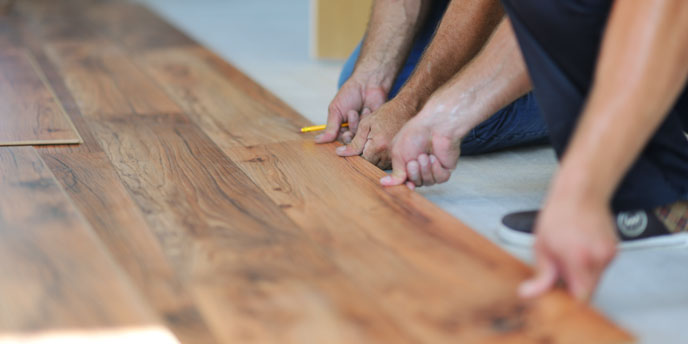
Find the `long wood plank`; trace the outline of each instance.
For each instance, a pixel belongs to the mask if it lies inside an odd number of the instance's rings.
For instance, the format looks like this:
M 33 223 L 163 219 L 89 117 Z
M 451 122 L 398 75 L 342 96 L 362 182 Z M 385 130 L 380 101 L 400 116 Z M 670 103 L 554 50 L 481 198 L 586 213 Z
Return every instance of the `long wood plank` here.
M 160 241 L 165 252 L 185 284 L 189 285 L 200 308 L 214 330 L 224 342 L 342 343 L 390 341 L 404 343 L 409 341 L 369 297 L 349 281 L 330 261 L 328 254 L 312 243 L 284 214 L 281 209 L 263 194 L 196 126 L 181 118 L 177 120 L 132 117 L 125 120 L 109 121 L 94 120 L 90 123 L 118 173 Z
M 39 153 L 60 182 L 79 210 L 91 224 L 96 233 L 138 289 L 161 317 L 167 327 L 184 343 L 198 343 L 209 344 L 217 342 L 197 308 L 187 288 L 179 279 L 174 269 L 167 260 L 156 238 L 121 182 L 109 160 L 94 137 L 80 110 L 78 105 L 62 78 L 60 72 L 44 52 L 43 47 L 55 39 L 44 36 L 40 38 L 33 32 L 23 32 L 22 41 L 35 55 L 38 63 L 45 72 L 47 79 L 84 139 L 84 143 L 80 145 L 43 146 L 38 148 Z M 66 16 L 61 19 L 68 23 L 57 26 L 78 25 Z M 65 10 L 61 7 L 52 10 Z M 52 23 L 42 27 L 56 25 Z
M 101 118 L 105 119 L 131 115 L 144 116 L 148 115 L 175 114 L 182 112 L 176 103 L 169 98 L 165 92 L 141 71 L 122 50 L 115 45 L 101 41 L 73 41 L 48 44 L 46 48 L 46 54 L 57 67 L 80 108 L 84 116 Z
M 177 46 L 197 46 L 196 42 L 155 14 L 143 5 L 125 1 L 110 1 L 88 6 L 83 12 L 89 25 L 111 41 L 118 41 L 125 47 L 134 51 L 142 51 Z
M 129 196 L 105 154 L 101 152 L 72 152 L 67 149 L 53 148 L 49 150 L 41 149 L 39 153 L 53 172 L 77 207 L 109 250 L 116 261 L 128 275 L 133 284 L 141 293 L 171 331 L 184 343 L 211 344 L 217 342 L 200 314 L 187 289 L 181 282 L 168 262 L 162 249 L 135 204 Z
M 206 62 L 207 51 L 199 48 L 175 48 L 156 51 L 144 54 L 137 60 L 143 70 L 147 72 L 179 102 L 187 115 L 204 130 L 225 138 L 217 143 L 223 147 L 239 145 L 245 146 L 257 144 L 299 139 L 299 127 L 310 124 L 300 116 L 283 116 L 262 102 L 262 98 L 256 99 L 242 88 L 242 83 L 231 81 Z
M 55 97 L 50 87 L 45 81 L 45 77 L 33 58 L 27 51 L 20 49 L 3 49 L 0 53 L 0 115 L 2 119 L 0 123 L 0 146 L 15 145 L 60 144 L 78 143 L 82 140 L 59 102 Z
M 519 300 L 515 292 L 518 284 L 530 274 L 530 270 L 487 240 L 418 195 L 403 187 L 384 189 L 377 182 L 384 173 L 360 158 L 342 159 L 333 154 L 334 145 L 316 145 L 310 141 L 296 141 L 244 148 L 224 150 L 294 221 L 329 252 L 337 264 L 358 284 L 370 289 L 373 295 L 400 324 L 419 338 L 435 343 L 446 342 L 479 343 L 528 342 L 568 343 L 616 343 L 629 341 L 630 337 L 587 307 L 580 306 L 559 291 L 531 303 Z
M 135 339 L 149 338 L 151 328 L 160 328 L 157 318 L 150 310 L 108 255 L 106 250 L 77 212 L 39 156 L 32 147 L 1 147 L 0 152 L 0 193 L 5 196 L 0 199 L 0 293 L 0 340 L 28 339 L 48 333 L 56 339 L 75 331 L 80 331 L 85 335 L 103 330 L 115 332 L 121 330 L 133 334 Z M 172 343 L 177 341 L 164 330 L 156 330 L 155 338 L 164 343 Z

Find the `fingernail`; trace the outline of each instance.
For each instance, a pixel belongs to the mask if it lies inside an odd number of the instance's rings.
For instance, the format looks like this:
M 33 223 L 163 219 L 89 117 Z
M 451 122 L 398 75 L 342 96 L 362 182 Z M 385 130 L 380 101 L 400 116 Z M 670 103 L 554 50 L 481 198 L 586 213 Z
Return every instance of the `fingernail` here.
M 434 155 L 430 155 L 430 162 L 433 164 L 437 161 L 436 157 Z
M 390 176 L 386 176 L 382 178 L 381 177 L 380 182 L 384 184 L 384 183 L 388 183 L 391 182 L 391 178 Z
M 346 146 L 339 146 L 341 147 L 336 148 L 336 152 L 338 153 L 342 153 L 346 151 Z
M 314 139 L 316 140 L 320 140 L 322 138 L 323 134 L 318 134 L 320 135 L 316 135 Z

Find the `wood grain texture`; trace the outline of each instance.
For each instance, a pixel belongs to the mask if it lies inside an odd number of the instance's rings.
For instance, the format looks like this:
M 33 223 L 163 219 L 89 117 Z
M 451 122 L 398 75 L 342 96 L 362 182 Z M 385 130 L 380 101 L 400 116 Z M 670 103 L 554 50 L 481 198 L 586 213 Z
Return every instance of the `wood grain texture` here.
M 296 141 L 245 148 L 235 148 L 225 151 L 286 214 L 328 252 L 339 267 L 356 283 L 367 288 L 397 322 L 414 336 L 433 343 L 453 342 L 470 343 L 536 342 L 559 343 L 616 343 L 630 341 L 630 337 L 585 306 L 579 306 L 560 291 L 533 302 L 521 301 L 516 295 L 516 286 L 530 274 L 530 269 L 417 194 L 403 187 L 384 189 L 377 180 L 385 174 L 359 157 L 344 159 L 334 155 L 334 145 L 317 145 L 308 141 Z
M 77 212 L 33 148 L 29 147 L 0 147 L 0 193 L 8 197 L 0 198 L 0 293 L 0 335 L 35 333 L 48 330 L 98 329 L 123 327 L 152 326 L 158 324 L 156 318 L 108 255 L 106 250 Z
M 0 146 L 78 143 L 82 140 L 59 102 L 55 97 L 50 87 L 45 81 L 45 77 L 32 56 L 26 51 L 22 49 L 11 49 L 0 51 L 0 113 L 2 117 L 0 124 Z
M 180 49 L 159 50 L 144 55 L 137 60 L 144 70 L 166 89 L 170 96 L 179 102 L 188 116 L 200 127 L 214 137 L 220 137 L 224 139 L 215 141 L 224 148 L 239 145 L 244 146 L 302 138 L 299 133 L 300 127 L 310 124 L 306 120 L 299 116 L 277 112 L 241 87 L 242 82 L 233 82 L 205 61 L 207 54 L 204 49 Z
M 91 27 L 95 29 L 103 36 L 114 42 L 120 42 L 123 46 L 132 51 L 143 51 L 176 46 L 197 46 L 196 42 L 142 5 L 124 1 L 108 1 L 86 7 L 85 16 Z
M 349 281 L 330 261 L 327 255 L 301 232 L 269 198 L 194 125 L 183 119 L 171 121 L 167 117 L 103 121 L 95 120 L 90 123 L 122 180 L 156 234 L 167 256 L 184 283 L 189 285 L 200 308 L 212 328 L 224 342 L 338 343 L 391 341 L 403 343 L 407 341 L 367 295 Z
M 62 75 L 65 83 L 74 97 L 82 113 L 86 117 L 101 118 L 105 119 L 133 115 L 139 116 L 181 113 L 181 109 L 169 98 L 165 92 L 141 71 L 131 60 L 127 54 L 115 45 L 107 42 L 74 41 L 72 42 L 58 42 L 50 44 L 46 47 L 46 54 Z
M 196 307 L 187 289 L 178 279 L 174 270 L 169 264 L 157 240 L 148 227 L 142 215 L 126 191 L 105 154 L 101 152 L 73 152 L 66 149 L 53 148 L 52 150 L 39 150 L 40 154 L 62 185 L 69 196 L 111 253 L 114 258 L 127 274 L 135 287 L 139 290 L 166 325 L 177 337 L 183 343 L 211 344 L 217 342 Z

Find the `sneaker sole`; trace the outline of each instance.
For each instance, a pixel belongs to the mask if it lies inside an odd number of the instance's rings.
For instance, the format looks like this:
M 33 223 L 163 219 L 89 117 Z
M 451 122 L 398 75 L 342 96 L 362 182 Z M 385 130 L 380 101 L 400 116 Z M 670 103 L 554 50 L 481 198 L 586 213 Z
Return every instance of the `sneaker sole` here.
M 674 234 L 632 241 L 621 242 L 618 248 L 622 250 L 632 250 L 656 248 L 683 247 L 688 247 L 688 233 L 679 233 Z M 503 242 L 511 245 L 529 248 L 533 246 L 535 239 L 533 235 L 523 233 L 512 230 L 500 223 L 497 233 L 498 238 Z

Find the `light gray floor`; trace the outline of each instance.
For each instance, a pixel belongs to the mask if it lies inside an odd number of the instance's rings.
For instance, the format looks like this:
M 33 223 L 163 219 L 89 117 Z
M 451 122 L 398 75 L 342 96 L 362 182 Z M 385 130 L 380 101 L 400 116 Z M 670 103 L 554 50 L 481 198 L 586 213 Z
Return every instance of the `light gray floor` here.
M 336 82 L 342 62 L 317 62 L 308 57 L 309 0 L 139 0 L 146 3 L 197 40 L 214 50 L 241 69 L 315 123 L 325 123 L 327 105 L 336 91 Z M 597 308 L 640 338 L 642 343 L 688 343 L 688 332 L 682 327 L 688 319 L 688 249 L 667 249 L 621 253 L 607 272 L 594 303 Z M 433 202 L 496 242 L 495 231 L 502 215 L 514 210 L 538 208 L 551 178 L 556 169 L 556 161 L 550 148 L 530 148 L 475 157 L 462 158 L 450 182 L 418 191 Z M 506 249 L 527 262 L 533 261 L 529 251 L 501 245 Z

